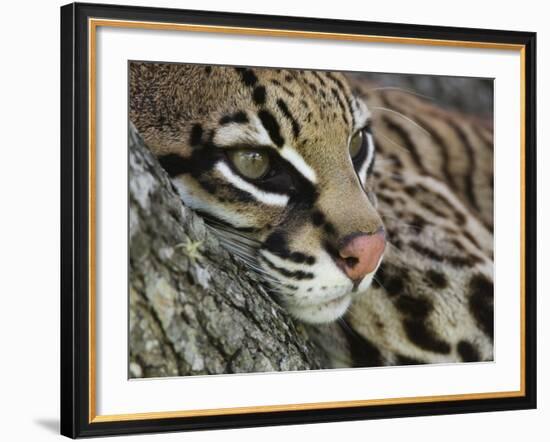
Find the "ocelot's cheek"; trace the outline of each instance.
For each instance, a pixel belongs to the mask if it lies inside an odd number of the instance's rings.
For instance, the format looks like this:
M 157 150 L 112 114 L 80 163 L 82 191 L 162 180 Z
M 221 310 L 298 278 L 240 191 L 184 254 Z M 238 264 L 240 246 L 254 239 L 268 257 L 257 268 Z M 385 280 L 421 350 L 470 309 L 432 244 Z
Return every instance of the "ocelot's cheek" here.
M 173 183 L 184 205 L 196 211 L 203 216 L 207 216 L 210 218 L 239 227 L 250 225 L 253 219 L 249 219 L 231 208 L 231 204 L 228 204 L 221 188 L 213 185 L 210 181 L 203 181 L 205 177 L 198 177 L 203 179 L 202 180 L 189 174 L 185 174 L 173 179 Z
M 278 226 L 282 222 L 284 222 L 284 214 L 281 209 L 255 204 L 257 203 L 245 203 L 233 202 L 227 206 L 226 208 L 240 217 L 245 217 L 253 228 L 255 232 L 265 231 L 269 231 Z
M 307 257 L 307 259 L 298 260 L 295 264 L 310 271 L 321 262 L 321 258 L 324 254 L 323 243 L 323 230 L 314 225 L 305 214 L 295 217 L 290 217 L 278 227 L 278 230 L 285 233 L 286 247 L 290 251 L 295 252 L 296 256 Z

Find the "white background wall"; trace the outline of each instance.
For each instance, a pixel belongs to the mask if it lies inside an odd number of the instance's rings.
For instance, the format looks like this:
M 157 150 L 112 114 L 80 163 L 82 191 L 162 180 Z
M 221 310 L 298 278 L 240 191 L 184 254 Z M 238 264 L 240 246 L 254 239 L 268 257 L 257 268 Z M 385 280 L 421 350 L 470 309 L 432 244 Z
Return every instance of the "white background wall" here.
M 58 379 L 59 361 L 59 94 L 59 6 L 63 3 L 57 0 L 27 1 L 3 3 L 0 46 L 0 211 L 0 330 L 0 438 L 7 441 L 24 440 L 37 441 L 58 438 L 59 383 Z M 538 112 L 539 239 L 538 243 L 539 281 L 539 410 L 314 425 L 131 437 L 124 440 L 134 440 L 238 441 L 275 440 L 403 440 L 444 441 L 486 440 L 503 441 L 524 439 L 547 440 L 550 434 L 550 394 L 547 373 L 549 369 L 548 322 L 543 320 L 543 313 L 550 304 L 546 296 L 547 283 L 541 279 L 550 244 L 543 225 L 549 221 L 550 209 L 543 199 L 543 189 L 550 187 L 550 174 L 543 172 L 542 166 L 548 162 L 550 138 L 542 124 L 548 120 L 547 102 L 550 98 L 546 80 L 550 76 L 548 14 L 542 1 L 525 0 L 507 8 L 503 2 L 471 0 L 447 1 L 404 0 L 360 2 L 356 0 L 301 2 L 286 0 L 267 2 L 240 0 L 121 1 L 128 4 L 349 19 L 538 31 Z

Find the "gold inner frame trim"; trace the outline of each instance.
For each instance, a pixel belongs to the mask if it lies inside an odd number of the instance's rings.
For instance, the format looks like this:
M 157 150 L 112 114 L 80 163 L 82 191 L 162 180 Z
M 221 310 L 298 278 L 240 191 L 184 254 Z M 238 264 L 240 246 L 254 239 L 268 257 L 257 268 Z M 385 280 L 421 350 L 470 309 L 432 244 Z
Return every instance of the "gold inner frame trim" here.
M 89 18 L 88 22 L 89 50 L 88 56 L 89 130 L 89 258 L 89 404 L 88 421 L 91 423 L 191 417 L 308 410 L 419 403 L 520 397 L 525 396 L 525 218 L 525 99 L 525 46 L 520 44 L 512 44 L 403 37 L 333 33 L 240 27 L 134 21 Z M 278 37 L 321 39 L 377 43 L 491 49 L 518 51 L 520 55 L 520 150 L 521 181 L 520 186 L 521 202 L 520 261 L 520 389 L 516 391 L 507 391 L 377 399 L 255 406 L 209 409 L 199 409 L 138 413 L 102 415 L 96 415 L 96 232 L 96 58 L 96 31 L 99 26 L 106 27 L 144 29 Z

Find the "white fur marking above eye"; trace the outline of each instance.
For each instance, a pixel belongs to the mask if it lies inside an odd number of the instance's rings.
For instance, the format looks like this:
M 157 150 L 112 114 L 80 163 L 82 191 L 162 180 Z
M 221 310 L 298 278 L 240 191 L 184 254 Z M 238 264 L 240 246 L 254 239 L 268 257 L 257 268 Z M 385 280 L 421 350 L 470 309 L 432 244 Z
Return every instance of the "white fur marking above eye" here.
M 213 140 L 216 145 L 224 146 L 228 145 L 232 145 L 246 140 L 246 131 L 241 125 L 233 124 L 229 124 L 225 126 L 217 129 Z
M 274 206 L 280 206 L 284 207 L 288 203 L 289 197 L 286 195 L 276 193 L 266 192 L 253 185 L 252 183 L 246 181 L 234 173 L 226 163 L 220 161 L 215 165 L 215 169 L 230 183 L 237 188 L 253 196 L 255 199 L 264 204 Z
M 256 131 L 258 140 L 258 144 L 267 146 L 268 145 L 273 146 L 273 142 L 269 134 L 258 117 L 254 115 L 251 120 L 252 126 Z
M 264 146 L 272 144 L 270 139 L 263 134 L 257 131 L 257 127 L 244 124 L 236 124 L 232 123 L 217 129 L 213 140 L 215 145 L 222 146 L 235 146 L 240 144 L 253 145 L 259 145 Z
M 297 171 L 312 183 L 317 183 L 316 172 L 307 164 L 300 154 L 290 147 L 284 146 L 279 152 L 280 156 L 292 164 Z
M 363 100 L 358 98 L 354 98 L 352 102 L 354 103 L 353 110 L 353 117 L 356 125 L 355 130 L 363 128 L 366 124 L 368 119 L 370 116 L 370 112 L 367 107 Z
M 221 146 L 234 146 L 240 143 L 249 145 L 268 146 L 274 145 L 268 133 L 257 116 L 246 116 L 251 120 L 247 123 L 237 123 L 233 122 L 217 128 L 213 140 L 214 144 Z
M 374 142 L 373 138 L 371 134 L 365 132 L 367 139 L 367 155 L 363 164 L 360 169 L 359 174 L 360 179 L 363 186 L 365 186 L 366 178 L 366 173 L 373 160 L 374 154 Z

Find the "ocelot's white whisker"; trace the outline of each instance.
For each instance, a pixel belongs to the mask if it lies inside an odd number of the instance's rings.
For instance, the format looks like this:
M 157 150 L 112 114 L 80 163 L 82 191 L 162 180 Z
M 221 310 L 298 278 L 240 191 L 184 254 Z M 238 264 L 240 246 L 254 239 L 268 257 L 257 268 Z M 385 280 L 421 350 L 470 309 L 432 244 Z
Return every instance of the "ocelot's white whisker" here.
M 398 143 L 389 137 L 381 133 L 377 132 L 376 135 L 376 137 L 381 137 L 395 146 L 401 149 L 405 152 L 410 155 L 411 153 L 408 149 Z M 389 160 L 387 161 L 391 161 L 395 164 L 395 160 Z M 377 161 L 376 159 L 377 163 L 379 163 L 378 159 Z
M 398 227 L 403 228 L 407 228 L 412 229 L 417 231 L 421 231 L 422 227 L 420 226 L 408 223 L 401 222 L 399 218 L 395 217 L 388 216 L 383 214 L 381 214 L 382 217 L 387 220 L 394 221 L 398 221 L 394 224 Z
M 389 112 L 399 116 L 413 125 L 417 128 L 424 132 L 428 137 L 431 137 L 430 133 L 424 128 L 416 122 L 410 118 L 399 112 L 385 107 L 379 106 L 374 106 L 369 109 L 374 111 L 379 110 Z
M 229 227 L 220 223 L 209 222 L 207 226 L 216 236 L 224 248 L 235 256 L 239 260 L 250 270 L 259 275 L 263 281 L 269 284 L 270 288 L 279 293 L 282 293 L 280 289 L 284 284 L 259 265 L 256 256 L 258 246 L 260 242 L 248 237 L 240 232 L 235 231 Z M 217 224 L 214 228 L 213 224 Z
M 255 248 L 249 243 L 242 240 L 245 239 L 235 235 L 231 232 L 227 230 L 223 230 L 216 227 L 208 226 L 208 227 L 214 234 L 218 239 L 222 245 L 234 252 L 238 254 L 241 258 L 245 258 L 250 260 L 254 263 L 255 255 Z
M 423 94 L 417 92 L 412 90 L 395 86 L 382 86 L 380 87 L 379 87 L 367 89 L 367 92 L 381 91 L 386 90 L 393 90 L 402 92 L 410 94 L 416 96 L 428 99 L 431 101 L 436 102 L 438 101 L 433 97 Z
M 219 236 L 220 239 L 226 246 L 231 247 L 232 250 L 238 251 L 242 254 L 246 256 L 251 258 L 254 257 L 254 252 L 247 246 L 234 241 L 230 239 Z
M 220 223 L 209 223 L 208 226 L 216 236 L 224 248 L 235 256 L 239 260 L 250 270 L 259 275 L 263 282 L 269 285 L 270 292 L 281 295 L 285 295 L 285 283 L 276 278 L 271 273 L 260 266 L 257 259 L 257 251 L 261 242 L 251 238 L 240 232 L 237 232 L 225 225 Z
M 215 221 L 208 220 L 206 224 L 209 227 L 214 229 L 218 231 L 222 231 L 235 237 L 239 238 L 243 241 L 245 241 L 251 244 L 255 244 L 259 245 L 261 243 L 254 239 L 249 237 L 245 234 L 223 224 Z

